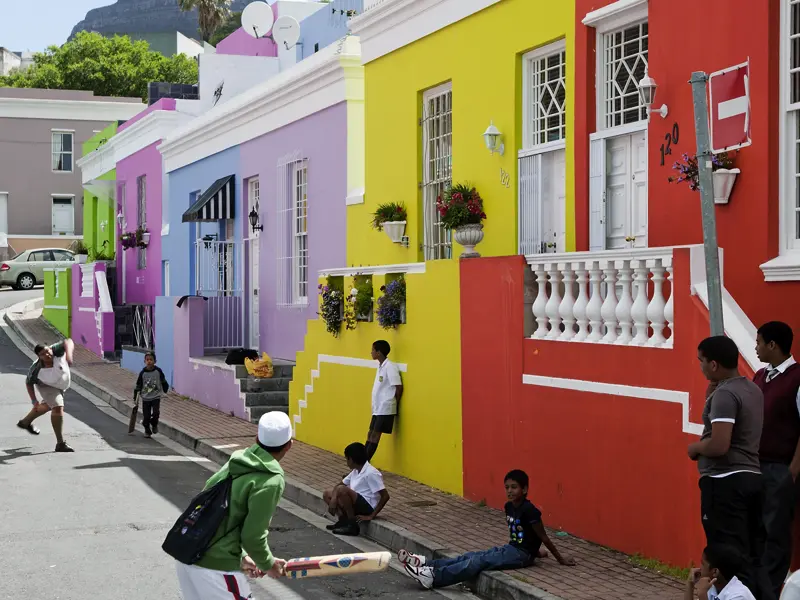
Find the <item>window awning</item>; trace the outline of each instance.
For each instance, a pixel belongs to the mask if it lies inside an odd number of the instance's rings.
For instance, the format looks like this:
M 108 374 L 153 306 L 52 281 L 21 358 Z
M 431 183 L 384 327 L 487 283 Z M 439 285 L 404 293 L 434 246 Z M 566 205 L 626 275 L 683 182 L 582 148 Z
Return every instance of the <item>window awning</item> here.
M 182 216 L 182 222 L 213 222 L 223 219 L 233 219 L 235 214 L 235 175 L 229 175 L 214 182 Z

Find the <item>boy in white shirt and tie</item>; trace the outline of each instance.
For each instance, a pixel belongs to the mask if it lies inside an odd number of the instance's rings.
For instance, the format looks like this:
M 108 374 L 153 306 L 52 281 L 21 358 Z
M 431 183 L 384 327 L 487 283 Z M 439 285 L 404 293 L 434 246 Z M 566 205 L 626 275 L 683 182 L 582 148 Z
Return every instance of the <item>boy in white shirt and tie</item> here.
M 398 404 L 403 392 L 403 387 L 398 366 L 387 358 L 391 349 L 389 343 L 383 340 L 379 340 L 373 343 L 371 357 L 379 363 L 377 370 L 372 392 L 372 416 L 366 444 L 367 459 L 371 460 L 377 450 L 382 434 L 392 434 Z

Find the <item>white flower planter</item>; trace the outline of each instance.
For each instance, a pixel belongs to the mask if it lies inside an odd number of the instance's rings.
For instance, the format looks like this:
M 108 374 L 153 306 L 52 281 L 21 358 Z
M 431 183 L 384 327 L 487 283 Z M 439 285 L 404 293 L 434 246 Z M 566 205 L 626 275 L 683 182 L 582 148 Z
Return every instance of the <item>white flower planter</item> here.
M 454 230 L 454 240 L 464 247 L 464 251 L 459 258 L 474 258 L 481 257 L 479 253 L 475 251 L 475 246 L 481 242 L 484 236 L 483 228 L 483 224 L 470 224 L 459 227 Z
M 142 234 L 142 242 L 145 246 L 149 245 L 151 233 L 146 232 Z
M 713 181 L 713 187 L 715 204 L 726 205 L 729 201 L 730 196 L 738 175 L 741 169 L 735 168 L 733 169 L 720 169 L 712 173 Z
M 406 225 L 407 221 L 394 221 L 390 222 L 386 222 L 382 223 L 383 230 L 393 243 L 401 243 Z
M 86 264 L 88 260 L 88 255 L 84 254 L 79 254 L 75 255 L 75 262 L 79 264 Z

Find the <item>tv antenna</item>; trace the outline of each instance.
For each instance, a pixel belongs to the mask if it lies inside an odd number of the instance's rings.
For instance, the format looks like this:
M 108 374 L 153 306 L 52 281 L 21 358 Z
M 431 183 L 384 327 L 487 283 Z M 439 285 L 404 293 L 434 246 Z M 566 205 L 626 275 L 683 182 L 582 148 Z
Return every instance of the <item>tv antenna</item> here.
M 297 44 L 300 34 L 300 24 L 295 18 L 288 16 L 283 16 L 275 20 L 272 9 L 268 3 L 258 0 L 246 6 L 242 14 L 242 26 L 247 33 L 256 39 L 267 38 L 272 40 L 275 44 L 283 46 L 288 50 Z

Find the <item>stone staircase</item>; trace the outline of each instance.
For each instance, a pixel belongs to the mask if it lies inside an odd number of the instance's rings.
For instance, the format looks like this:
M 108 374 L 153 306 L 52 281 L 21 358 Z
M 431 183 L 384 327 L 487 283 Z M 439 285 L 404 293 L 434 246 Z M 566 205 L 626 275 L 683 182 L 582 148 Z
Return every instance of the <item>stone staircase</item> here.
M 236 377 L 239 382 L 240 389 L 245 398 L 246 405 L 249 409 L 252 423 L 257 423 L 263 414 L 273 411 L 280 411 L 288 414 L 289 406 L 289 385 L 292 379 L 295 363 L 287 361 L 273 360 L 274 376 L 269 379 L 261 379 L 250 376 L 244 366 L 236 366 Z

